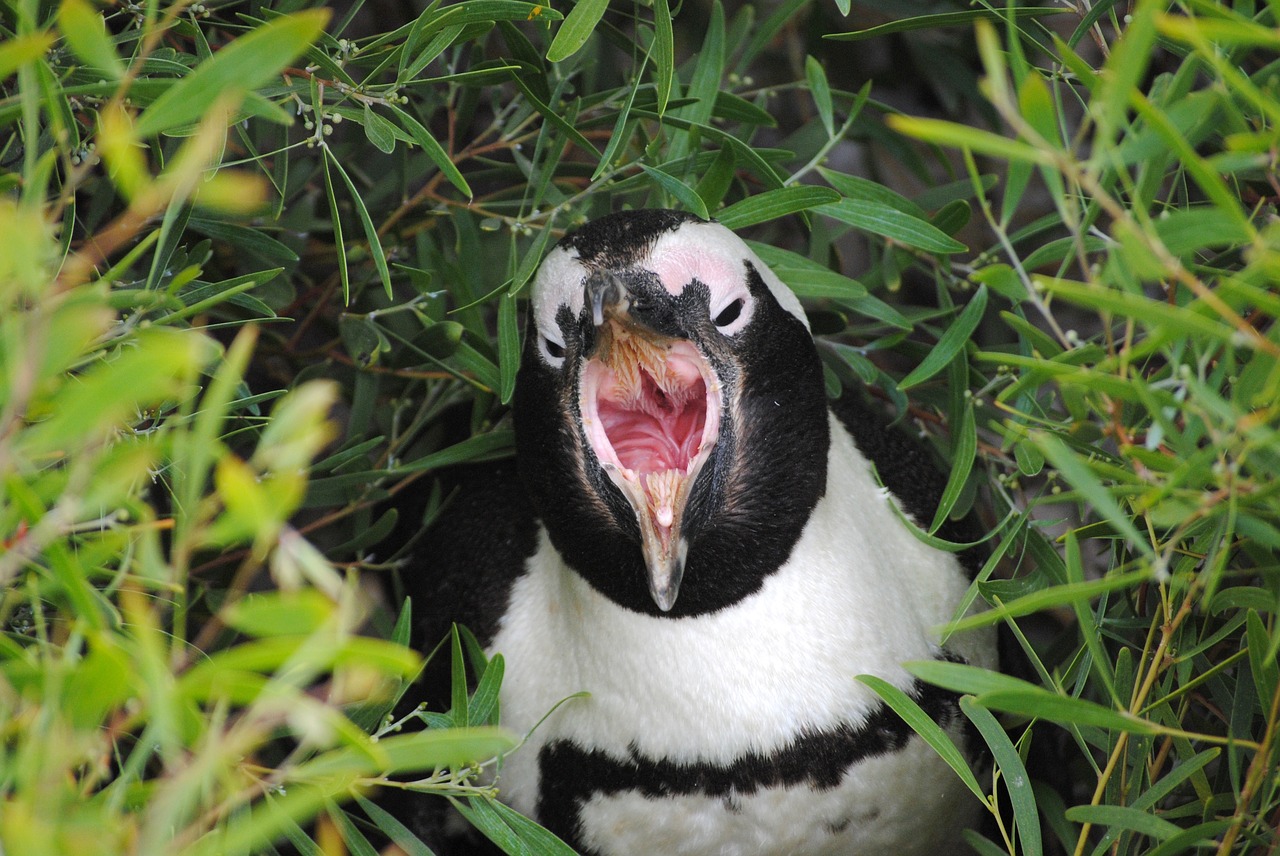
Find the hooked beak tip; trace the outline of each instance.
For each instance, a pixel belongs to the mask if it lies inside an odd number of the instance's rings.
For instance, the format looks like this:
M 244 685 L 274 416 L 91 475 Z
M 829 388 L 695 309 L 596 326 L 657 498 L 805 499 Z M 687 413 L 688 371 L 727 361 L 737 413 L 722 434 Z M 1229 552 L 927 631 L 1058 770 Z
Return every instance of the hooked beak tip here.
M 670 557 L 662 566 L 650 568 L 650 592 L 654 602 L 661 611 L 665 613 L 670 611 L 676 603 L 684 571 L 688 545 L 684 538 L 680 538 L 676 554 Z

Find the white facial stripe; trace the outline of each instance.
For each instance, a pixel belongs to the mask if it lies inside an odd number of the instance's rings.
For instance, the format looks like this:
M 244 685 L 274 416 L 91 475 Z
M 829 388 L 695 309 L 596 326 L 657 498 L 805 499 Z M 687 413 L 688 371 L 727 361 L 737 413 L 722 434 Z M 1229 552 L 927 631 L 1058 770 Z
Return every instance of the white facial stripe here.
M 532 289 L 532 306 L 535 320 L 539 333 L 562 346 L 565 344 L 556 320 L 557 315 L 562 307 L 567 306 L 574 318 L 580 314 L 584 305 L 584 284 L 588 274 L 586 267 L 579 262 L 576 254 L 558 246 L 544 259 L 535 279 Z

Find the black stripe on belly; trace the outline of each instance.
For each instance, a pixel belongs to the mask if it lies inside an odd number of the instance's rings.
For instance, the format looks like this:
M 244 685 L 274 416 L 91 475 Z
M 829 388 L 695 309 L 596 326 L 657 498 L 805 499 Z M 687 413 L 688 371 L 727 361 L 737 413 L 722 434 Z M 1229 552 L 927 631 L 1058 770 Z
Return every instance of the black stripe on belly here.
M 728 764 L 690 763 L 643 757 L 633 745 L 624 761 L 597 750 L 584 749 L 570 740 L 554 740 L 542 748 L 539 758 L 541 781 L 538 808 L 539 822 L 576 847 L 581 834 L 579 814 L 584 804 L 597 794 L 606 796 L 633 790 L 650 797 L 702 794 L 731 801 L 738 795 L 752 794 L 759 789 L 806 784 L 819 791 L 837 786 L 852 765 L 872 757 L 901 750 L 914 732 L 897 714 L 882 703 L 861 726 L 842 725 L 830 730 L 800 733 L 791 743 L 769 754 L 747 754 Z M 961 719 L 956 694 L 917 681 L 909 693 L 929 716 L 944 728 Z

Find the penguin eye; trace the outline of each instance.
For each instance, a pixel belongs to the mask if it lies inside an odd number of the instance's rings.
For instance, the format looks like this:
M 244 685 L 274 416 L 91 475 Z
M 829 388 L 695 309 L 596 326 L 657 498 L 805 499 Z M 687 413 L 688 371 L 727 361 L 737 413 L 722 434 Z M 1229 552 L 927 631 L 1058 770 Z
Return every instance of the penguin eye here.
M 713 320 L 715 326 L 721 328 L 725 327 L 731 324 L 740 317 L 744 304 L 743 298 L 738 298 L 721 310 Z
M 565 354 L 565 347 L 546 336 L 542 336 L 541 341 L 543 353 L 549 363 L 558 368 L 563 365 Z

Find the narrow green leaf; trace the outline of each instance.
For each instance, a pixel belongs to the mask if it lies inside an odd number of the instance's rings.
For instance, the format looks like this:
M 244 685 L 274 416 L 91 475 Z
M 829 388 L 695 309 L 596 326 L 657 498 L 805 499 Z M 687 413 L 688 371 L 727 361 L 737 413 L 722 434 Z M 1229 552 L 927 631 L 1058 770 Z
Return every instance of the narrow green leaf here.
M 465 179 L 446 151 L 422 124 L 409 114 L 398 107 L 391 105 L 391 109 L 405 130 L 444 174 L 451 184 L 470 199 L 474 194 Z
M 376 148 L 384 153 L 390 154 L 394 151 L 396 139 L 395 134 L 395 129 L 391 122 L 373 111 L 370 105 L 366 103 L 364 107 L 363 125 L 367 138 Z
M 342 223 L 330 167 L 331 158 L 326 156 L 321 159 L 322 172 L 333 232 L 334 245 L 340 282 L 342 287 L 343 300 L 344 306 L 350 303 L 350 288 L 349 269 Z
M 985 693 L 976 697 L 976 703 L 986 708 L 1042 719 L 1062 724 L 1093 726 L 1108 729 L 1141 734 L 1155 734 L 1160 731 L 1155 724 L 1136 716 L 1109 708 L 1084 699 L 1064 695 L 1040 688 L 1034 688 L 1019 690 L 998 690 Z
M 451 705 L 450 714 L 456 727 L 470 726 L 468 682 L 467 671 L 463 655 L 458 625 L 454 624 L 451 630 L 450 639 L 451 663 Z
M 428 847 L 400 821 L 384 809 L 358 793 L 354 797 L 356 802 L 366 814 L 383 833 L 409 856 L 434 856 L 433 851 Z
M 576 852 L 555 835 L 507 805 L 494 800 L 490 805 L 506 825 L 514 831 L 524 846 L 528 848 L 530 856 L 576 856 Z
M 1113 705 L 1120 705 L 1123 700 L 1117 691 L 1110 658 L 1106 653 L 1102 644 L 1102 633 L 1094 620 L 1093 613 L 1088 602 L 1083 600 L 1077 600 L 1072 603 L 1086 646 L 1092 655 L 1093 667 L 1107 690 Z M 1070 583 L 1085 583 L 1085 574 L 1076 530 L 1068 530 L 1066 534 L 1065 566 Z
M 342 837 L 343 842 L 350 856 L 379 856 L 378 851 L 352 821 L 346 812 L 331 800 L 326 803 L 327 813 L 334 823 Z
M 947 626 L 950 633 L 998 623 L 1008 618 L 1031 614 L 1049 608 L 1068 605 L 1080 600 L 1088 600 L 1111 591 L 1130 587 L 1151 579 L 1151 573 L 1146 567 L 1125 573 L 1114 574 L 1101 579 L 1083 582 L 1056 585 L 1001 603 L 984 612 L 966 617 Z
M 55 41 L 54 34 L 47 32 L 40 32 L 8 38 L 0 45 L 0 82 L 19 69 L 40 59 Z
M 816 212 L 874 234 L 930 252 L 949 254 L 964 252 L 967 248 L 961 243 L 929 223 L 881 203 L 867 200 L 845 198 L 836 202 L 815 208 Z
M 835 137 L 834 110 L 830 86 L 821 63 L 810 54 L 806 59 L 805 66 L 806 76 L 811 94 L 828 138 Z
M 514 434 L 510 431 L 494 431 L 484 434 L 476 435 L 458 443 L 388 471 L 387 475 L 398 476 L 465 463 L 491 459 L 498 456 L 508 454 L 514 449 Z
M 990 670 L 968 664 L 935 659 L 904 662 L 903 666 L 909 673 L 925 682 L 956 693 L 978 696 L 988 692 L 1034 690 L 1036 685 L 1024 680 Z
M 929 745 L 933 748 L 982 804 L 987 802 L 985 792 L 974 776 L 963 755 L 943 729 L 908 696 L 901 690 L 881 678 L 870 675 L 858 675 L 856 679 L 868 686 L 892 709 Z
M 528 849 L 524 846 L 519 837 L 504 820 L 495 807 L 495 801 L 481 797 L 469 797 L 464 800 L 450 797 L 450 801 L 459 813 L 488 839 L 509 856 L 528 856 Z
M 520 361 L 520 342 L 515 295 L 508 293 L 499 297 L 498 314 L 498 349 L 500 381 L 499 386 L 499 399 L 504 404 L 509 402 L 513 393 Z
M 697 150 L 696 142 L 704 132 L 703 127 L 709 124 L 713 115 L 725 66 L 725 19 L 723 7 L 720 0 L 713 0 L 710 17 L 700 49 L 695 53 L 693 73 L 685 94 L 692 103 L 675 111 L 690 124 L 683 126 L 688 133 L 674 135 L 668 150 L 669 157 L 677 162 Z
M 1036 800 L 1028 772 L 1018 752 L 1003 729 L 990 712 L 974 703 L 973 697 L 965 696 L 960 699 L 960 708 L 979 731 L 989 747 L 1000 770 L 1013 810 L 1023 854 L 1027 856 L 1040 856 L 1043 852 L 1042 836 Z
M 187 305 L 183 308 L 155 319 L 153 323 L 157 325 L 169 324 L 207 311 L 225 302 L 232 302 L 245 292 L 266 284 L 275 279 L 284 269 L 277 268 L 245 275 L 220 282 L 201 285 L 181 294 L 182 299 Z M 265 304 L 255 301 L 265 317 L 274 317 L 275 313 Z
M 746 242 L 767 266 L 790 288 L 800 297 L 813 299 L 830 298 L 849 303 L 867 297 L 866 289 L 861 283 L 796 253 L 759 242 L 750 241 Z
M 1067 809 L 1066 816 L 1068 820 L 1078 823 L 1088 823 L 1132 831 L 1159 840 L 1164 840 L 1182 831 L 1181 827 L 1148 811 L 1121 805 L 1080 805 Z
M 1247 612 L 1246 637 L 1252 674 L 1260 699 L 1270 699 L 1275 695 L 1277 684 L 1280 680 L 1280 669 L 1277 665 L 1276 656 L 1276 647 L 1280 642 L 1280 631 L 1273 631 L 1278 635 L 1275 640 L 1270 638 L 1258 612 L 1252 609 Z
M 556 127 L 567 136 L 584 151 L 589 153 L 599 159 L 600 151 L 569 122 L 564 117 L 561 110 L 555 110 L 541 100 L 528 84 L 517 74 L 513 79 L 531 105 L 550 123 Z
M 729 229 L 739 229 L 839 201 L 839 193 L 829 188 L 810 185 L 798 185 L 768 191 L 744 199 L 720 211 L 715 218 Z
M 674 111 L 661 116 L 653 111 L 636 109 L 632 112 L 638 116 L 659 120 L 665 125 L 687 130 L 696 130 L 702 136 L 733 148 L 735 156 L 740 165 L 748 167 L 757 178 L 761 179 L 769 189 L 781 188 L 784 183 L 774 168 L 753 148 L 732 135 L 713 126 L 692 122 L 682 117 L 673 115 Z
M 944 120 L 896 115 L 889 115 L 885 121 L 895 131 L 925 141 L 967 150 L 1005 160 L 1014 160 L 1045 165 L 1054 165 L 1054 153 L 980 129 Z
M 106 72 L 114 79 L 118 80 L 122 78 L 125 70 L 124 65 L 107 33 L 104 18 L 87 0 L 63 0 L 57 15 L 58 25 L 75 55 L 91 67 Z
M 956 502 L 961 495 L 973 466 L 977 449 L 976 423 L 971 399 L 961 410 L 962 416 L 959 425 L 952 425 L 953 435 L 949 477 L 928 531 L 932 536 L 946 522 Z
M 319 37 L 329 18 L 329 10 L 315 9 L 282 16 L 266 23 L 234 41 L 203 62 L 184 77 L 173 82 L 138 118 L 134 129 L 137 136 L 142 139 L 197 121 L 218 98 L 228 93 L 245 93 L 267 84 Z
M 1119 39 L 1113 46 L 1100 79 L 1100 86 L 1090 108 L 1098 124 L 1097 149 L 1099 154 L 1108 150 L 1126 121 L 1126 115 L 1131 99 L 1152 59 L 1156 36 L 1155 19 L 1157 10 L 1154 2 L 1138 2 L 1126 19 L 1126 25 Z
M 508 294 L 514 297 L 519 293 L 534 274 L 544 255 L 547 246 L 554 237 L 553 224 L 549 221 L 543 225 L 541 232 L 520 262 L 513 277 Z
M 1149 540 L 1140 533 L 1134 524 L 1131 515 L 1123 511 L 1112 493 L 1101 483 L 1086 463 L 1059 438 L 1046 432 L 1036 431 L 1031 436 L 1033 441 L 1049 461 L 1069 484 L 1085 499 L 1093 511 L 1123 535 L 1131 546 L 1135 548 L 1153 563 L 1158 560 Z
M 371 256 L 388 297 L 392 297 L 392 289 L 387 261 L 375 226 L 356 186 L 331 150 L 325 146 L 326 158 L 342 178 L 350 194 L 353 204 L 363 227 Z M 335 210 L 335 221 L 338 216 Z
M 673 22 L 668 0 L 654 0 L 654 35 L 653 58 L 655 66 L 656 108 L 660 115 L 665 112 L 673 86 L 675 64 Z M 628 100 L 634 96 L 635 88 L 633 86 Z
M 1144 851 L 1144 856 L 1184 856 L 1198 845 L 1214 845 L 1233 824 L 1228 818 L 1198 824 L 1168 837 L 1157 847 Z
M 1002 8 L 996 9 L 982 9 L 922 15 L 893 21 L 862 30 L 824 35 L 828 39 L 846 41 L 863 40 L 896 33 L 922 29 L 934 29 L 948 27 L 968 26 L 979 20 L 1003 21 L 1010 12 L 1016 17 L 1036 17 L 1060 14 L 1072 10 L 1048 7 L 1013 7 L 1008 9 Z
M 714 212 L 721 204 L 733 182 L 736 164 L 734 149 L 730 146 L 722 146 L 714 160 L 697 185 L 696 190 L 710 211 Z
M 496 654 L 488 662 L 472 697 L 468 715 L 469 725 L 489 725 L 491 719 L 496 721 L 501 684 L 504 676 L 505 664 L 502 654 Z
M 705 205 L 694 189 L 685 184 L 678 179 L 656 168 L 641 164 L 642 170 L 660 187 L 669 194 L 687 210 L 704 220 L 709 219 L 709 214 Z
M 924 360 L 899 383 L 899 389 L 906 390 L 930 378 L 945 367 L 965 346 L 984 315 L 987 302 L 987 291 L 985 285 L 979 287 L 972 298 L 958 317 L 948 328 Z
M 631 111 L 640 87 L 633 86 L 628 88 L 628 93 L 615 121 L 609 141 L 592 174 L 592 181 L 598 179 L 608 171 L 615 168 L 615 161 L 619 161 L 618 154 L 629 141 L 633 134 L 630 122 Z M 645 59 L 646 64 L 648 59 L 647 55 Z
M 608 7 L 608 0 L 579 0 L 563 21 L 547 52 L 547 60 L 551 62 L 560 62 L 577 53 L 586 43 Z
M 894 191 L 872 180 L 839 172 L 825 167 L 818 167 L 819 173 L 844 197 L 878 204 L 925 221 L 928 215 L 919 205 Z

